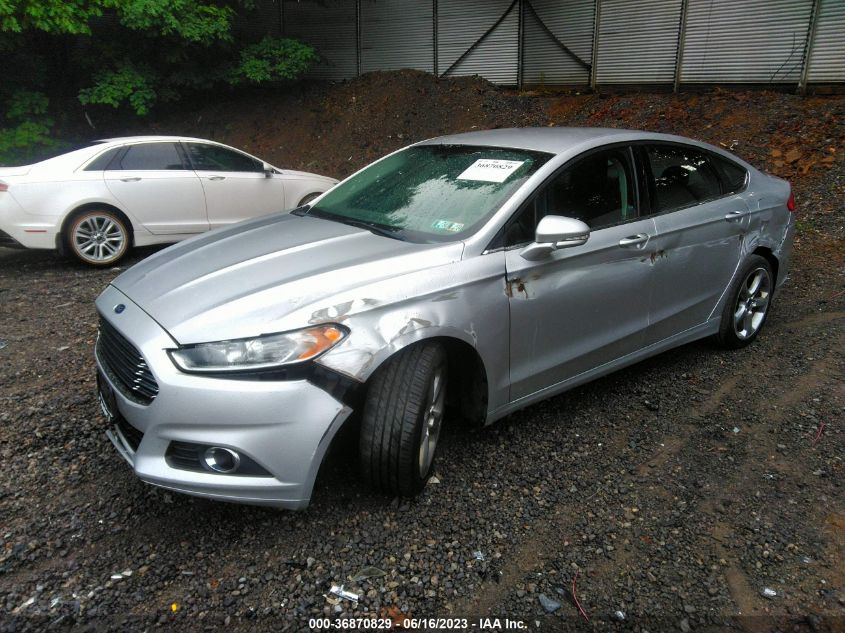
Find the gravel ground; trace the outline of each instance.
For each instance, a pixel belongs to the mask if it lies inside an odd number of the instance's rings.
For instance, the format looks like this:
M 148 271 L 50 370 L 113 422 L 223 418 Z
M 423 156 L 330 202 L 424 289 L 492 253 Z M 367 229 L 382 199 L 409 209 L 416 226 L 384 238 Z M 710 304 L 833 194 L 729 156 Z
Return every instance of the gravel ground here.
M 341 175 L 377 153 L 441 131 L 520 123 L 618 125 L 674 131 L 734 146 L 741 156 L 792 179 L 798 193 L 800 226 L 790 284 L 777 300 L 761 338 L 747 349 L 725 353 L 704 342 L 687 345 L 511 416 L 485 431 L 446 427 L 434 481 L 413 501 L 373 495 L 356 478 L 354 456 L 340 448 L 331 457 L 319 478 L 312 507 L 299 513 L 229 505 L 170 494 L 139 483 L 111 447 L 97 408 L 92 350 L 97 324 L 92 302 L 117 271 L 94 271 L 41 252 L 0 251 L 0 631 L 85 627 L 91 630 L 199 629 L 306 630 L 313 616 L 451 617 L 516 619 L 535 630 L 780 630 L 845 631 L 845 223 L 844 98 L 808 99 L 769 93 L 610 96 L 507 94 L 477 80 L 436 81 L 418 73 L 379 73 L 341 86 L 315 88 L 278 103 L 262 121 L 259 106 L 251 103 L 220 138 L 236 142 L 283 116 L 306 94 L 316 104 L 310 133 L 333 137 L 331 143 L 315 140 L 287 163 Z M 401 98 L 415 103 L 396 130 L 360 123 L 361 113 L 401 110 Z M 366 101 L 380 85 L 398 86 L 394 100 Z M 357 602 L 334 599 L 328 592 L 337 583 L 361 596 Z M 353 579 L 369 566 L 385 573 L 370 579 Z M 200 115 L 206 122 L 224 114 L 214 107 Z M 284 130 L 261 142 L 283 144 Z M 176 123 L 166 120 L 149 124 L 158 131 Z M 356 95 L 352 113 L 339 107 Z M 126 266 L 150 253 L 136 252 Z

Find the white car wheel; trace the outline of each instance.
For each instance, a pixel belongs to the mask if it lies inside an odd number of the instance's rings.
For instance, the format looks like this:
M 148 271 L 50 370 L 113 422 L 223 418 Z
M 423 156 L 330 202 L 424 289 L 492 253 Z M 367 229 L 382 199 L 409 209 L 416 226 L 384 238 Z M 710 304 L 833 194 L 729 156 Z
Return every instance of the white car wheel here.
M 68 228 L 66 236 L 68 245 L 75 256 L 83 262 L 97 266 L 103 266 L 110 265 L 116 262 L 126 254 L 129 244 L 128 231 L 124 221 L 114 212 L 104 209 L 84 212 L 73 219 Z

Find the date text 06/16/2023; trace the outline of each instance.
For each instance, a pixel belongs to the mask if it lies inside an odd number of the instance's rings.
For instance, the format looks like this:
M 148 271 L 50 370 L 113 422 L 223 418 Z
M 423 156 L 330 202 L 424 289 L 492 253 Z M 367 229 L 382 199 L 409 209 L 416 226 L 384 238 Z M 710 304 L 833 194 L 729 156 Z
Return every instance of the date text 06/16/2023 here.
M 528 628 L 527 624 L 521 620 L 513 620 L 506 618 L 480 618 L 476 620 L 471 620 L 467 618 L 444 618 L 430 617 L 412 618 L 406 617 L 400 622 L 390 618 L 310 618 L 308 627 L 313 630 L 387 630 L 400 626 L 405 630 L 472 630 L 485 631 L 524 630 Z

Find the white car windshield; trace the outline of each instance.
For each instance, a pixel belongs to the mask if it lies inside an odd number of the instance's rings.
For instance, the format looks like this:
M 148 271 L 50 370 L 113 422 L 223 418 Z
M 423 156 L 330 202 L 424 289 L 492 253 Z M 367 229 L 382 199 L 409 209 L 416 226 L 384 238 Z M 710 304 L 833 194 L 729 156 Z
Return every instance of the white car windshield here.
M 362 227 L 384 235 L 414 242 L 440 242 L 460 240 L 474 233 L 551 155 L 546 153 L 516 149 L 447 145 L 421 145 L 402 150 L 370 166 L 329 192 L 305 213 Z

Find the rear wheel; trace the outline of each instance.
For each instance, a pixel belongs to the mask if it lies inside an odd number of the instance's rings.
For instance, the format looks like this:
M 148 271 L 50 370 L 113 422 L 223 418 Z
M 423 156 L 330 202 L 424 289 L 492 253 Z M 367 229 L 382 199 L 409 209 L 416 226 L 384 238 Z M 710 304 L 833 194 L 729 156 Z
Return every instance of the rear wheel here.
M 88 264 L 96 266 L 105 266 L 114 264 L 126 254 L 129 246 L 129 234 L 125 221 L 115 212 L 105 209 L 84 211 L 75 217 L 68 225 L 65 236 L 70 251 L 80 260 Z
M 716 337 L 717 342 L 724 347 L 731 349 L 741 348 L 751 343 L 761 331 L 767 317 L 774 288 L 774 282 L 771 266 L 765 258 L 753 254 L 743 267 L 731 288 L 722 316 L 719 332 Z
M 363 411 L 359 448 L 362 475 L 376 489 L 406 497 L 414 496 L 422 490 L 430 474 L 436 451 L 445 410 L 447 375 L 446 355 L 442 346 L 436 343 L 420 343 L 404 350 L 388 361 L 371 380 Z

